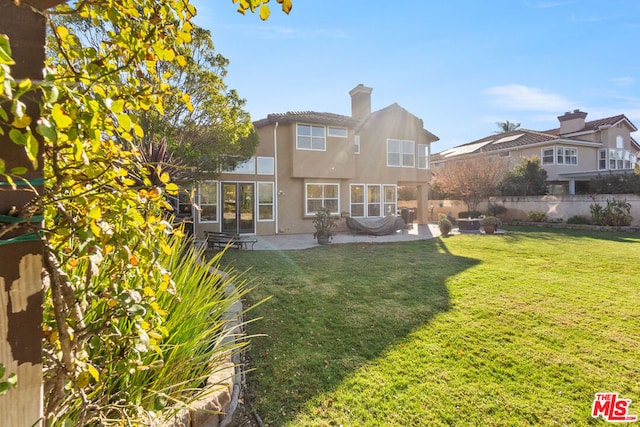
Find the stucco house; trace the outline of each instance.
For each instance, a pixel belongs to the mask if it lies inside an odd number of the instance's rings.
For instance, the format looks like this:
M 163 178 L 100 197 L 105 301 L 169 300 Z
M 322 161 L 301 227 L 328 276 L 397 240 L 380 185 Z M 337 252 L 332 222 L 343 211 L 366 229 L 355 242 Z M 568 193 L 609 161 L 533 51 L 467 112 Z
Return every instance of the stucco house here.
M 638 161 L 640 146 L 630 134 L 638 130 L 634 124 L 623 114 L 591 121 L 585 121 L 588 113 L 577 110 L 558 116 L 559 127 L 550 130 L 540 131 L 521 129 L 505 133 L 495 134 L 432 155 L 432 167 L 436 170 L 440 167 L 446 167 L 447 162 L 461 160 L 482 153 L 508 158 L 512 167 L 523 157 L 538 156 L 547 173 L 551 194 L 574 194 L 587 191 L 589 181 L 597 176 L 612 173 L 631 173 Z
M 260 140 L 254 156 L 231 171 L 222 171 L 216 180 L 199 183 L 196 203 L 200 207 L 193 212 L 194 232 L 201 237 L 205 231 L 226 231 L 252 235 L 271 235 L 283 233 L 309 233 L 314 231 L 312 220 L 317 209 L 327 207 L 336 215 L 356 217 L 378 217 L 398 214 L 398 189 L 411 186 L 417 195 L 416 222 L 427 222 L 426 206 L 430 174 L 430 144 L 439 139 L 424 128 L 423 121 L 395 103 L 381 110 L 371 111 L 371 89 L 361 84 L 350 91 L 352 116 L 308 111 L 273 114 L 253 123 Z

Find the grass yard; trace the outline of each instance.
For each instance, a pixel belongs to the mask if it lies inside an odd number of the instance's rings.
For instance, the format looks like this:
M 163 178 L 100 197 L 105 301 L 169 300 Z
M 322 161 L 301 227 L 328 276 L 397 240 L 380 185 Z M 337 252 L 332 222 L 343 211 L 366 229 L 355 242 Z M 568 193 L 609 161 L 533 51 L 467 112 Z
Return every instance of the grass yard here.
M 640 414 L 640 235 L 518 229 L 504 236 L 464 235 L 406 243 L 329 245 L 301 251 L 229 251 L 223 258 L 238 270 L 252 269 L 244 276 L 258 287 L 248 295 L 250 304 L 269 296 L 273 298 L 251 310 L 249 316 L 263 318 L 249 325 L 249 333 L 267 336 L 254 338 L 250 353 L 253 370 L 247 377 L 255 409 L 268 426 L 437 426 L 604 425 L 602 418 L 594 419 L 590 414 L 595 392 L 618 392 L 620 397 L 631 399 L 629 414 Z

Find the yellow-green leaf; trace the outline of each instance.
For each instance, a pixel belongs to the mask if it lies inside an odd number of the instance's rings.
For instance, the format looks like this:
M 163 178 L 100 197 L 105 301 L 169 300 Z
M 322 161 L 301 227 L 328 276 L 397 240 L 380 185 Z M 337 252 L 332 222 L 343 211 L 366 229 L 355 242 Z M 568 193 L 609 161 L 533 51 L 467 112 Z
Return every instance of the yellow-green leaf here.
M 87 216 L 90 218 L 95 219 L 101 219 L 102 215 L 101 214 L 101 210 L 99 206 L 95 206 L 88 212 Z
M 179 186 L 174 183 L 170 183 L 166 185 L 165 190 L 169 195 L 173 195 L 173 196 L 177 195 L 179 191 Z
M 270 15 L 270 12 L 269 8 L 266 4 L 262 4 L 260 8 L 260 10 L 259 15 L 262 20 L 266 20 L 268 19 Z
M 71 118 L 64 112 L 59 104 L 55 104 L 52 110 L 52 117 L 57 127 L 61 129 L 65 129 L 71 126 L 72 122 L 73 122 Z
M 87 364 L 87 368 L 89 373 L 94 379 L 97 383 L 99 380 L 99 373 L 97 369 L 93 366 L 91 364 Z
M 124 129 L 128 131 L 130 128 L 131 130 L 132 122 L 130 116 L 127 114 L 121 114 L 119 115 L 118 116 L 118 122 L 120 126 Z

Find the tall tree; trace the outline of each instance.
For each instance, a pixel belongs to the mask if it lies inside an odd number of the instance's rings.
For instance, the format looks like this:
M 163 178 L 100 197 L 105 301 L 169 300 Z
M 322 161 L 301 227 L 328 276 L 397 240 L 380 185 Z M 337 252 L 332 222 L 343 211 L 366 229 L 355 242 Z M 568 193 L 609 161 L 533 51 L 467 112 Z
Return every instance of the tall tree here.
M 511 122 L 507 120 L 503 122 L 496 122 L 497 127 L 498 126 L 499 130 L 494 133 L 505 133 L 517 130 L 521 125 L 520 123 Z
M 469 211 L 476 211 L 479 204 L 483 199 L 496 194 L 509 167 L 507 160 L 501 157 L 481 154 L 467 159 L 447 162 L 440 168 L 433 172 L 433 184 L 441 191 L 455 198 L 460 198 L 466 205 Z

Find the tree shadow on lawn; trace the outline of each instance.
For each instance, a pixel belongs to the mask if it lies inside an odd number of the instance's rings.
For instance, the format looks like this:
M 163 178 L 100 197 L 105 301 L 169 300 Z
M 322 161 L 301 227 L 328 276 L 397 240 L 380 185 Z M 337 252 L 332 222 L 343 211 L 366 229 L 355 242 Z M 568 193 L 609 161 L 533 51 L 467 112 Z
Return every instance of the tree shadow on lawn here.
M 251 269 L 250 276 L 258 278 L 261 283 L 249 299 L 254 303 L 269 295 L 273 298 L 249 312 L 249 318 L 262 317 L 260 321 L 249 324 L 248 334 L 265 334 L 253 339 L 250 355 L 252 371 L 247 381 L 254 399 L 254 407 L 268 425 L 281 425 L 293 420 L 306 403 L 322 393 L 331 391 L 348 375 L 368 362 L 380 356 L 390 347 L 404 340 L 408 334 L 427 323 L 436 315 L 449 310 L 450 302 L 446 283 L 447 279 L 477 264 L 477 260 L 451 255 L 441 239 L 399 243 L 333 245 L 301 251 L 270 252 L 250 256 Z M 234 258 L 239 262 L 244 253 Z

